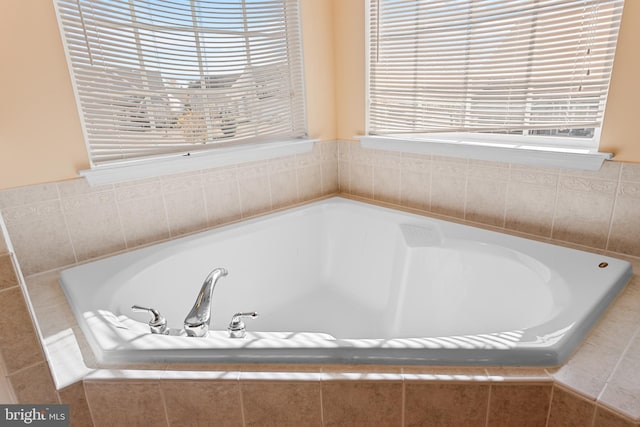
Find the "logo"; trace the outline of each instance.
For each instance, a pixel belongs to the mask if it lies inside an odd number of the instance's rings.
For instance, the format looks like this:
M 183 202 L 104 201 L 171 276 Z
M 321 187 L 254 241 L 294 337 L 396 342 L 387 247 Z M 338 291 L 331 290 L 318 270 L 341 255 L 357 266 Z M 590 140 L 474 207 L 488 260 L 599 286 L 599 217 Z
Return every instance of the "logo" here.
M 0 405 L 0 425 L 9 427 L 16 426 L 65 427 L 69 427 L 69 406 L 65 404 L 61 405 L 55 405 Z

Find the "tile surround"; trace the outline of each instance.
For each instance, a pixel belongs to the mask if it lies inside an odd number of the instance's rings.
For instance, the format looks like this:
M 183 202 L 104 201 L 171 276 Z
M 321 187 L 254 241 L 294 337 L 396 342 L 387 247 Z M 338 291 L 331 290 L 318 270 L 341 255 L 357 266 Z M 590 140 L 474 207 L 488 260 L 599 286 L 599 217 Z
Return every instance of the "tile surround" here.
M 550 384 L 529 385 L 509 383 L 511 384 L 492 384 L 487 424 L 491 426 L 513 426 L 517 425 L 521 427 L 546 427 L 552 388 Z
M 311 153 L 156 178 L 151 178 L 113 185 L 89 186 L 83 178 L 0 191 L 0 211 L 5 221 L 23 273 L 26 276 L 186 234 L 282 208 L 337 192 L 337 147 L 334 141 L 316 143 Z
M 607 163 L 600 172 L 582 172 L 367 150 L 352 142 L 318 143 L 312 154 L 123 184 L 88 188 L 81 179 L 0 191 L 0 209 L 27 282 L 44 337 L 63 332 L 73 319 L 60 292 L 47 276 L 34 274 L 269 211 L 338 192 L 540 237 L 634 256 L 640 256 L 640 165 Z M 218 410 L 226 414 L 227 425 L 252 425 L 267 414 L 276 421 L 305 420 L 305 425 L 341 425 L 375 420 L 377 425 L 418 425 L 425 420 L 441 420 L 441 425 L 456 425 L 457 415 L 482 425 L 540 425 L 639 426 L 640 414 L 635 366 L 640 362 L 640 286 L 637 276 L 604 320 L 594 330 L 570 362 L 559 369 L 473 368 L 393 367 L 320 367 L 326 374 L 316 381 L 259 381 L 241 377 L 226 381 L 149 380 L 87 380 L 56 391 L 50 381 L 33 394 L 28 385 L 37 377 L 51 378 L 36 339 L 33 361 L 13 368 L 10 378 L 22 399 L 42 390 L 44 401 L 74 402 L 74 421 L 83 426 L 90 416 L 96 426 L 115 422 L 149 422 L 148 415 L 159 425 L 179 425 L 190 391 L 201 389 L 220 394 Z M 13 302 L 19 294 L 17 283 L 0 256 L 0 304 Z M 113 405 L 127 405 L 127 413 L 108 413 L 101 409 Z M 147 397 L 155 392 L 162 396 L 160 406 Z M 335 374 L 360 370 L 363 374 L 335 376 Z M 2 354 L 14 344 L 0 344 Z M 278 366 L 253 368 L 280 371 Z M 123 392 L 129 396 L 125 403 L 118 395 Z M 389 371 L 378 376 L 369 373 Z
M 553 389 L 553 395 L 551 401 L 551 407 L 548 422 L 549 427 L 580 426 L 587 426 L 592 423 L 596 409 L 593 401 L 585 399 L 579 395 L 556 385 Z
M 296 426 L 322 426 L 321 403 L 321 391 L 319 383 L 302 381 L 293 382 L 285 381 L 274 382 L 264 381 L 259 382 L 251 381 L 241 381 L 240 386 L 242 397 L 242 406 L 244 413 L 244 426 L 271 426 L 276 427 L 285 425 Z
M 219 426 L 243 426 L 241 401 L 239 383 L 229 381 L 195 381 L 164 381 L 160 383 L 160 388 L 165 405 L 169 425 L 182 426 L 214 425 Z
M 485 426 L 487 422 L 487 411 L 489 403 L 490 384 L 469 384 L 453 383 L 453 384 L 433 382 L 421 383 L 417 382 L 405 384 L 405 427 L 416 427 L 433 425 L 442 426 Z
M 361 148 L 358 142 L 338 141 L 339 191 L 346 194 L 419 210 L 427 214 L 443 215 L 504 230 L 520 232 L 565 243 L 571 243 L 597 250 L 607 250 L 637 257 L 640 255 L 640 164 L 605 162 L 600 171 L 582 171 L 549 167 L 535 167 L 524 165 L 392 152 Z M 376 192 L 376 182 L 384 182 L 378 186 Z
M 91 413 L 94 427 L 103 426 L 107 427 L 131 425 L 168 426 L 163 403 L 161 396 L 159 383 L 154 381 L 104 381 L 98 382 L 86 381 L 84 385 L 86 398 Z

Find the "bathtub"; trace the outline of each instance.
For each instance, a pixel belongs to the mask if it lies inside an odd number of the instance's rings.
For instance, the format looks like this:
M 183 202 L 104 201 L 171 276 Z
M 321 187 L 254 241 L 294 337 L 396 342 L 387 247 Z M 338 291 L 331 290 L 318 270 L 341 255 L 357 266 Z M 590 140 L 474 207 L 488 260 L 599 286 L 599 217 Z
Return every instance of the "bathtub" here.
M 100 363 L 145 362 L 279 363 L 323 363 L 556 366 L 566 360 L 632 275 L 631 265 L 626 261 L 340 198 L 332 198 L 69 268 L 61 273 L 61 285 L 80 326 Z M 226 268 L 229 274 L 219 280 L 213 294 L 211 327 L 207 337 L 187 337 L 181 329 L 207 274 L 216 267 Z M 150 334 L 147 313 L 132 313 L 131 306 L 135 304 L 156 308 L 168 321 L 170 335 Z M 226 327 L 235 313 L 257 311 L 259 317 L 245 320 L 247 334 L 244 338 L 230 338 Z

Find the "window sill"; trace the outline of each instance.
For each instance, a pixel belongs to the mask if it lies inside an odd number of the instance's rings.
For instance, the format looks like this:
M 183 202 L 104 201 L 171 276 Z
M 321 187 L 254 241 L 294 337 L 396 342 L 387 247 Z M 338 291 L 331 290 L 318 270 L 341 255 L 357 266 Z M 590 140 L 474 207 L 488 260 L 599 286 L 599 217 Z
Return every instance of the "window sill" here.
M 79 171 L 79 175 L 85 178 L 90 186 L 95 186 L 179 173 L 254 161 L 265 160 L 280 157 L 311 152 L 314 143 L 318 140 L 307 138 L 246 145 L 194 152 L 188 155 L 174 155 L 170 157 L 138 160 L 113 164 L 98 166 L 92 169 Z
M 357 136 L 362 146 L 366 148 L 424 154 L 432 154 L 444 156 L 527 164 L 535 166 L 551 166 L 595 171 L 599 169 L 604 161 L 612 159 L 613 155 L 609 153 L 603 153 L 587 149 L 571 147 L 550 147 L 525 145 L 517 143 L 513 144 L 494 142 L 490 140 L 473 140 L 462 137 L 445 137 L 418 139 L 382 136 Z

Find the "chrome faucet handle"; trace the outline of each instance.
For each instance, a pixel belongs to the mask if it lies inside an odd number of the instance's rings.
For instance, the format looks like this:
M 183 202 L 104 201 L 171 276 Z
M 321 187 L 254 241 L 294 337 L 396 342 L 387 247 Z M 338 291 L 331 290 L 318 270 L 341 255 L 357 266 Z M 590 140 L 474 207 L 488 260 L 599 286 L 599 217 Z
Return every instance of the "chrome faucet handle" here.
M 259 314 L 256 312 L 242 312 L 240 313 L 236 313 L 232 318 L 230 323 L 228 327 L 228 331 L 231 338 L 243 338 L 246 334 L 245 325 L 241 318 L 256 318 Z
M 169 329 L 167 326 L 167 320 L 161 315 L 159 311 L 153 308 L 149 308 L 136 305 L 134 305 L 130 308 L 135 312 L 147 312 L 152 315 L 152 319 L 149 322 L 149 326 L 152 334 L 169 334 Z

